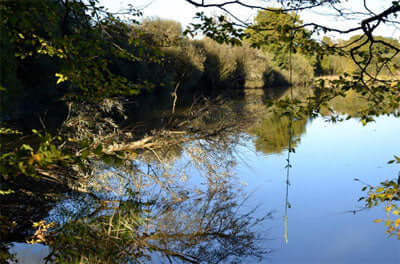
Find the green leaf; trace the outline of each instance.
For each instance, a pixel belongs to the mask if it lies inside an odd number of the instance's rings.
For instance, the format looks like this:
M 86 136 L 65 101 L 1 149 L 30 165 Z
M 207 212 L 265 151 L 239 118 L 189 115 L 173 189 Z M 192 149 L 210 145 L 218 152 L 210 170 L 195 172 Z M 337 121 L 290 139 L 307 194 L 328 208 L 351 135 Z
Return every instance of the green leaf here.
M 81 154 L 81 158 L 84 159 L 86 159 L 89 155 L 90 153 L 88 149 L 85 149 Z
M 20 148 L 22 150 L 24 150 L 32 152 L 34 151 L 32 147 L 31 146 L 26 144 L 22 144 Z
M 99 156 L 102 155 L 103 146 L 104 145 L 100 144 L 93 150 L 93 153 Z

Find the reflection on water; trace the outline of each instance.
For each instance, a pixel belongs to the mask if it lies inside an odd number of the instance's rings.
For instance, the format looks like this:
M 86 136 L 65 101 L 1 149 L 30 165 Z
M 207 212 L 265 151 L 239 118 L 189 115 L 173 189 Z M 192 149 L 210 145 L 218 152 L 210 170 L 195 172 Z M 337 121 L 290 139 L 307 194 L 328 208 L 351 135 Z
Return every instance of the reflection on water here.
M 303 135 L 292 160 L 289 219 L 289 242 L 286 246 L 283 242 L 284 223 L 283 219 L 285 203 L 284 192 L 286 187 L 284 175 L 285 155 L 262 155 L 246 150 L 247 163 L 251 168 L 246 165 L 239 164 L 237 169 L 243 180 L 247 181 L 249 190 L 253 192 L 253 202 L 268 201 L 263 208 L 267 210 L 276 210 L 275 217 L 270 223 L 272 240 L 267 243 L 274 251 L 270 257 L 277 263 L 398 263 L 400 259 L 398 240 L 387 237 L 385 225 L 372 222 L 378 218 L 387 218 L 384 208 L 375 208 L 359 211 L 365 204 L 357 199 L 365 194 L 360 189 L 365 185 L 353 179 L 357 178 L 374 186 L 386 179 L 391 179 L 397 175 L 398 167 L 386 164 L 393 154 L 398 151 L 399 142 L 397 134 L 400 128 L 400 121 L 390 117 L 381 117 L 377 121 L 364 127 L 355 119 L 336 124 L 328 123 L 321 119 L 315 119 L 307 125 L 307 133 Z
M 355 119 L 333 124 L 319 118 L 310 121 L 302 120 L 294 121 L 293 126 L 295 153 L 292 157 L 291 183 L 289 187 L 291 207 L 288 212 L 289 244 L 284 244 L 284 217 L 286 180 L 285 173 L 289 120 L 266 113 L 261 98 L 251 94 L 245 103 L 241 102 L 240 111 L 247 109 L 259 115 L 259 119 L 249 126 L 205 140 L 197 140 L 168 147 L 162 150 L 140 153 L 135 160 L 120 167 L 111 167 L 97 164 L 97 174 L 84 193 L 70 194 L 50 210 L 45 221 L 58 223 L 44 239 L 52 254 L 50 258 L 61 263 L 159 263 L 253 263 L 269 261 L 273 263 L 400 263 L 399 241 L 386 237 L 384 226 L 373 222 L 375 218 L 385 218 L 385 212 L 380 208 L 364 209 L 364 203 L 356 201 L 364 194 L 361 190 L 363 186 L 356 178 L 374 186 L 397 175 L 397 167 L 385 164 L 398 151 L 399 141 L 400 121 L 390 117 L 379 117 L 377 121 L 364 127 Z M 208 122 L 214 128 L 218 126 L 214 119 L 228 118 L 222 114 L 192 126 L 202 126 Z M 17 252 L 20 259 L 28 251 L 15 245 L 10 253 Z M 31 251 L 36 258 L 41 254 Z
M 289 128 L 291 125 L 292 134 L 291 143 L 291 147 L 296 148 L 300 141 L 301 136 L 306 130 L 306 124 L 307 120 L 294 120 L 290 125 L 290 119 L 285 116 L 281 117 L 276 115 L 271 114 L 262 119 L 261 123 L 250 130 L 250 133 L 256 135 L 255 146 L 257 151 L 261 151 L 266 154 L 278 154 L 282 152 L 288 148 L 289 141 L 290 139 Z

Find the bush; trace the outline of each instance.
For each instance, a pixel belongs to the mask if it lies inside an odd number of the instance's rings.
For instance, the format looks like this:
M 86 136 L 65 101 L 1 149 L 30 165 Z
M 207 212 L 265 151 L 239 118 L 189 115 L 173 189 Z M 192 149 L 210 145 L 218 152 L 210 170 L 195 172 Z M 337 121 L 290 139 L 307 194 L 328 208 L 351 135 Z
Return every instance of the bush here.
M 221 45 L 210 39 L 204 39 L 196 43 L 204 50 L 206 58 L 204 64 L 203 82 L 211 89 L 220 88 L 222 87 L 226 89 L 250 87 L 268 87 L 288 85 L 288 81 L 279 68 L 274 65 L 269 58 L 270 56 L 257 49 L 252 48 L 246 43 L 240 46 Z
M 157 18 L 153 19 L 145 19 L 140 26 L 140 29 L 149 34 L 151 34 L 152 39 L 160 46 L 168 46 L 177 45 L 182 37 L 182 27 L 180 23 L 176 21 Z
M 222 88 L 228 88 L 237 87 L 239 82 L 243 82 L 243 74 L 242 66 L 238 60 L 232 46 L 218 44 L 214 41 L 207 38 L 197 42 L 198 47 L 204 52 L 206 58 L 204 62 L 204 70 L 202 78 L 204 82 L 208 89 Z
M 298 54 L 293 54 L 291 59 L 292 65 L 292 84 L 295 85 L 300 85 L 305 86 L 311 82 L 309 81 L 312 81 L 314 77 L 314 71 L 313 67 L 304 55 Z M 289 80 L 290 81 L 288 72 L 286 72 L 287 80 Z
M 201 77 L 204 70 L 204 65 L 205 57 L 204 53 L 195 46 L 193 42 L 184 39 L 179 42 L 179 45 L 171 47 L 165 48 L 163 50 L 165 54 L 165 68 L 167 76 L 166 77 L 172 78 L 172 82 L 179 82 L 186 87 L 191 87 L 197 85 Z
M 328 75 L 339 75 L 344 73 L 345 72 L 351 72 L 355 70 L 355 66 L 351 60 L 345 57 L 337 55 L 330 55 L 325 57 L 324 57 L 321 62 L 321 63 L 323 74 Z

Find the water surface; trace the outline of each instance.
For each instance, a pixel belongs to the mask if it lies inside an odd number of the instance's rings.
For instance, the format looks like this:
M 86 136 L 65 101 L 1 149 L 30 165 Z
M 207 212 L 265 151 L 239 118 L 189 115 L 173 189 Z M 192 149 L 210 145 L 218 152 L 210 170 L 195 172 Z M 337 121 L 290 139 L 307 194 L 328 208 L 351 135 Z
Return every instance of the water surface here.
M 388 237 L 384 223 L 373 223 L 374 219 L 386 217 L 382 207 L 365 209 L 363 202 L 357 200 L 366 193 L 360 190 L 366 183 L 375 186 L 383 181 L 395 178 L 400 170 L 399 166 L 386 164 L 400 149 L 400 120 L 386 116 L 376 118 L 376 122 L 364 126 L 356 119 L 335 123 L 327 122 L 323 117 L 295 122 L 293 144 L 295 151 L 290 157 L 289 179 L 287 179 L 287 120 L 270 116 L 263 111 L 260 121 L 230 136 L 228 143 L 197 141 L 169 148 L 161 156 L 170 166 L 159 167 L 160 157 L 145 155 L 135 166 L 142 171 L 152 169 L 155 175 L 170 175 L 164 178 L 141 180 L 148 197 L 157 197 L 163 206 L 169 206 L 168 212 L 160 207 L 153 206 L 151 215 L 163 231 L 185 226 L 184 232 L 198 228 L 197 222 L 202 211 L 220 213 L 218 220 L 237 219 L 256 208 L 251 216 L 258 218 L 267 217 L 249 230 L 241 230 L 242 234 L 251 234 L 246 239 L 258 239 L 255 243 L 265 251 L 262 259 L 245 254 L 226 259 L 222 262 L 240 261 L 244 263 L 353 263 L 400 263 L 400 245 L 398 240 Z M 42 254 L 47 248 L 29 249 L 24 245 L 19 244 L 13 247 L 22 263 L 40 263 L 34 258 Z M 110 177 L 104 183 L 114 191 L 122 186 L 133 188 L 138 181 L 130 179 L 121 185 L 121 178 Z M 170 195 L 158 184 L 171 186 L 180 195 L 177 204 L 165 202 Z M 190 249 L 180 243 L 170 242 L 174 249 L 201 255 L 201 247 Z M 207 246 L 215 245 L 216 250 L 227 250 L 227 245 L 217 239 Z M 56 207 L 50 213 L 48 219 L 62 222 Z M 161 254 L 152 253 L 152 262 L 168 262 Z M 285 242 L 285 218 L 286 196 L 290 205 L 287 211 L 287 225 Z M 202 256 L 211 263 L 215 260 L 210 252 Z M 107 168 L 108 175 L 116 174 L 118 170 Z M 226 232 L 233 231 L 228 222 L 220 225 L 228 228 Z M 215 220 L 206 215 L 207 220 L 215 224 Z M 127 193 L 123 191 L 119 193 L 123 197 Z M 35 257 L 27 258 L 26 253 Z

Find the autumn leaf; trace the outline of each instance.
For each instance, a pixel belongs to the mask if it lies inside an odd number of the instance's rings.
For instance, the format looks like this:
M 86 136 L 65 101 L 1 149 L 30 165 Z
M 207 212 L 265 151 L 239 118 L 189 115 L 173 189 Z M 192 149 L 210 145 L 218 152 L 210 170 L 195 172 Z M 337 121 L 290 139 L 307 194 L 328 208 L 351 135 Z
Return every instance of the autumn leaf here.
M 55 84 L 58 84 L 64 82 L 68 80 L 68 77 L 60 73 L 56 73 L 55 76 L 58 77 L 57 83 Z
M 400 223 L 400 218 L 398 218 L 398 219 L 394 221 L 394 225 L 396 228 L 399 227 Z

